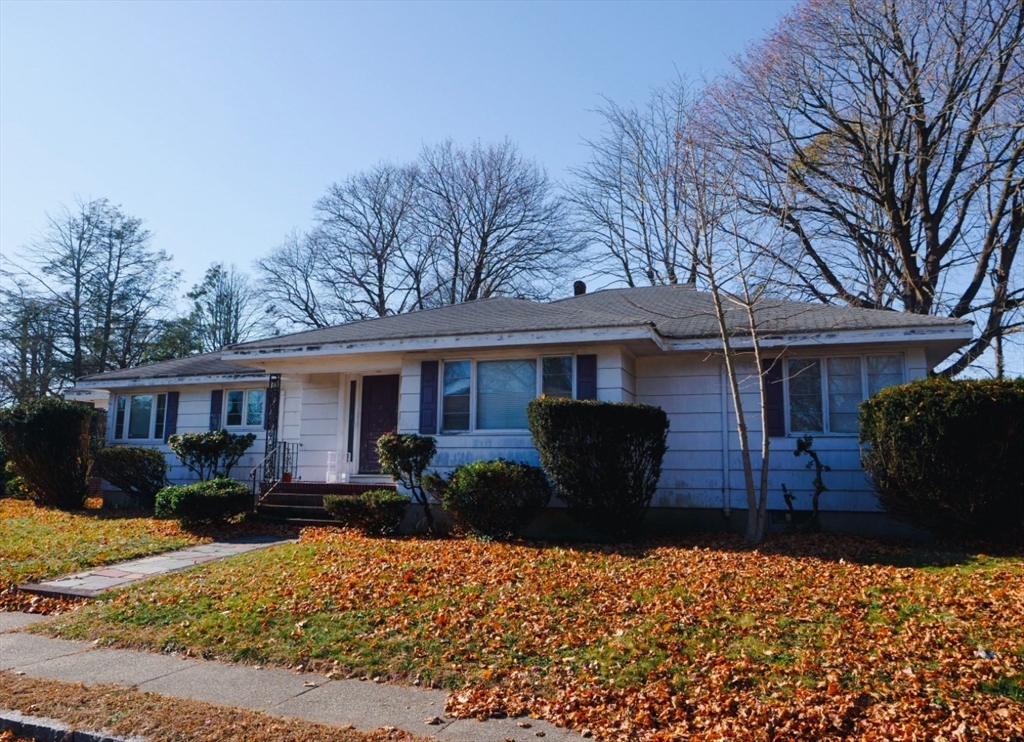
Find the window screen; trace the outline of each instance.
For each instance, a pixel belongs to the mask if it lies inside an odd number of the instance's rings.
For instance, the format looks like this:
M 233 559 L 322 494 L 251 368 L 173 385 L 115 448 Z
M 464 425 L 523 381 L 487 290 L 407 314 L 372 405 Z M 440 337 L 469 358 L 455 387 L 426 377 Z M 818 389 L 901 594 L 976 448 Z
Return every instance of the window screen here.
M 542 359 L 542 393 L 549 397 L 572 397 L 573 389 L 572 356 L 564 357 L 547 357 Z
M 536 360 L 521 360 L 480 362 L 477 366 L 477 429 L 524 429 L 528 428 L 526 410 L 527 403 L 536 396 Z
M 821 386 L 821 367 L 818 360 L 795 359 L 789 361 L 787 369 L 789 378 L 789 427 L 791 432 L 821 432 L 823 428 L 823 416 Z
M 444 362 L 442 406 L 442 431 L 469 431 L 470 415 L 471 367 L 470 361 Z

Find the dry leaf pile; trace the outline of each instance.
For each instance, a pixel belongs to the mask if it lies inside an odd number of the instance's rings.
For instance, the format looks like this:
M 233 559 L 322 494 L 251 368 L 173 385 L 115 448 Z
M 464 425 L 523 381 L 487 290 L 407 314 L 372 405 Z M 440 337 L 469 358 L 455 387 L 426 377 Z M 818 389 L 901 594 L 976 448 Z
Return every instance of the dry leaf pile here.
M 407 682 L 453 687 L 446 711 L 460 717 L 530 714 L 608 740 L 730 739 L 999 740 L 1024 740 L 1024 559 L 984 557 L 929 567 L 891 566 L 921 554 L 868 541 L 828 535 L 776 538 L 760 551 L 748 551 L 733 537 L 699 537 L 686 544 L 654 544 L 633 548 L 486 543 L 463 540 L 368 539 L 351 532 L 328 528 L 304 530 L 301 543 L 166 579 L 65 619 L 61 632 L 126 645 L 139 645 Z

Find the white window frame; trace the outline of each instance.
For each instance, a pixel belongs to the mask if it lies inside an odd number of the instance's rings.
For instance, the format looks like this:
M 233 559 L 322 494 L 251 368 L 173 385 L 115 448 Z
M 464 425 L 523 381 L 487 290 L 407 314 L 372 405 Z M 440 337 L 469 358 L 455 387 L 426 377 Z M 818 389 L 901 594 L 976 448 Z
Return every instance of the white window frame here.
M 484 362 L 535 361 L 535 381 L 534 398 L 540 397 L 543 392 L 543 359 L 548 358 L 571 358 L 571 398 L 575 399 L 578 373 L 577 368 L 577 357 L 575 353 L 563 353 L 532 356 L 521 356 L 506 358 L 485 358 L 481 359 L 455 358 L 442 360 L 438 377 L 438 398 L 439 402 L 438 417 L 438 427 L 441 435 L 455 435 L 480 432 L 488 434 L 521 433 L 529 428 L 494 429 L 477 427 L 478 376 L 477 378 L 478 363 Z M 466 362 L 470 363 L 469 429 L 449 430 L 444 429 L 444 367 L 446 363 L 460 363 Z
M 248 388 L 244 389 L 224 389 L 222 418 L 225 429 L 234 430 L 246 429 L 251 430 L 263 430 L 266 413 L 266 388 Z M 261 413 L 259 422 L 251 425 L 246 422 L 248 411 L 249 394 L 253 392 L 261 393 L 263 397 L 263 403 L 261 407 Z M 232 393 L 242 393 L 242 405 L 241 412 L 242 422 L 238 424 L 229 424 L 228 419 L 229 400 Z
M 114 404 L 113 426 L 111 440 L 118 442 L 163 442 L 166 433 L 168 392 L 144 392 L 135 394 L 117 394 Z M 148 397 L 152 399 L 146 437 L 130 437 L 131 421 L 132 399 L 139 397 Z M 163 401 L 163 418 L 161 426 L 160 436 L 156 435 L 156 426 L 158 414 L 161 408 L 161 397 Z M 122 425 L 118 425 L 119 408 L 123 399 L 124 407 Z M 121 436 L 117 437 L 120 429 Z
M 828 360 L 833 359 L 843 359 L 856 358 L 860 361 L 861 383 L 861 402 L 866 400 L 869 387 L 868 372 L 868 359 L 878 357 L 900 358 L 902 384 L 907 382 L 906 356 L 902 353 L 890 353 L 878 352 L 859 354 L 834 354 L 818 356 L 786 356 L 784 368 L 784 402 L 786 431 L 789 436 L 807 435 L 856 437 L 859 433 L 842 431 L 836 432 L 831 431 L 831 412 L 829 408 L 828 377 Z M 817 361 L 820 372 L 820 385 L 822 420 L 822 431 L 800 430 L 791 428 L 790 381 L 789 365 L 790 361 Z

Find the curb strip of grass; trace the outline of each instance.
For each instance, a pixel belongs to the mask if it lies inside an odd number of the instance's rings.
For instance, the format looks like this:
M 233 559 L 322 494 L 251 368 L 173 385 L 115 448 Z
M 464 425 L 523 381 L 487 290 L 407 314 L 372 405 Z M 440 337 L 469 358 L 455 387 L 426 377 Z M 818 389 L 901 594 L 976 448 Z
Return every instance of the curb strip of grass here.
M 75 730 L 67 724 L 59 720 L 27 715 L 17 711 L 7 710 L 0 710 L 0 731 L 11 731 L 20 737 L 25 737 L 42 742 L 146 742 L 146 738 L 137 736 L 128 738 L 112 736 L 101 732 Z

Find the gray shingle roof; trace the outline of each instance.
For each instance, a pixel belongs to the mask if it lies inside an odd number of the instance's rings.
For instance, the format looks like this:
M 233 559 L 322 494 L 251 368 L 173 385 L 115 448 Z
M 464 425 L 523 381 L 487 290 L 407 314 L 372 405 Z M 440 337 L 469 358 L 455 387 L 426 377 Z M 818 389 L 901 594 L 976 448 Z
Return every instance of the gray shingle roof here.
M 262 375 L 266 373 L 263 369 L 245 366 L 238 363 L 222 360 L 220 351 L 165 361 L 152 363 L 130 368 L 84 376 L 78 381 L 112 381 L 172 378 L 190 376 L 223 375 Z
M 280 336 L 231 346 L 230 350 L 262 350 L 344 344 L 372 341 L 535 331 L 652 326 L 665 338 L 674 339 L 717 337 L 717 327 L 710 295 L 688 286 L 657 286 L 625 289 L 608 289 L 543 304 L 519 299 L 495 298 Z M 792 333 L 901 328 L 955 326 L 963 321 L 880 310 L 867 310 L 780 300 L 766 300 L 758 306 L 757 321 L 763 331 L 771 333 Z M 728 313 L 731 327 L 739 333 L 745 326 L 745 313 L 734 308 Z
M 703 339 L 718 336 L 711 295 L 688 286 L 658 286 L 622 289 L 608 289 L 547 303 L 507 298 L 495 298 L 286 335 L 230 346 L 229 350 L 269 350 L 281 348 L 309 348 L 375 341 L 536 331 L 612 328 L 652 327 L 667 340 Z M 780 300 L 765 300 L 758 305 L 757 320 L 762 332 L 772 334 L 814 333 L 850 330 L 903 329 L 967 326 L 966 321 L 879 310 L 867 310 Z M 225 360 L 216 352 L 83 377 L 82 382 L 139 380 L 212 375 L 264 375 L 264 370 Z M 727 313 L 734 332 L 743 333 L 746 323 L 744 310 L 734 308 Z
M 596 307 L 605 314 L 631 318 L 636 322 L 651 322 L 664 338 L 679 339 L 718 337 L 718 329 L 711 294 L 682 285 L 604 290 L 554 302 L 553 306 L 574 305 L 580 308 Z M 758 303 L 755 315 L 758 328 L 764 333 L 811 333 L 850 330 L 892 329 L 965 325 L 964 321 L 892 311 L 862 309 L 840 306 L 772 299 L 765 299 Z M 745 309 L 726 301 L 727 319 L 732 332 L 744 333 L 748 327 Z

